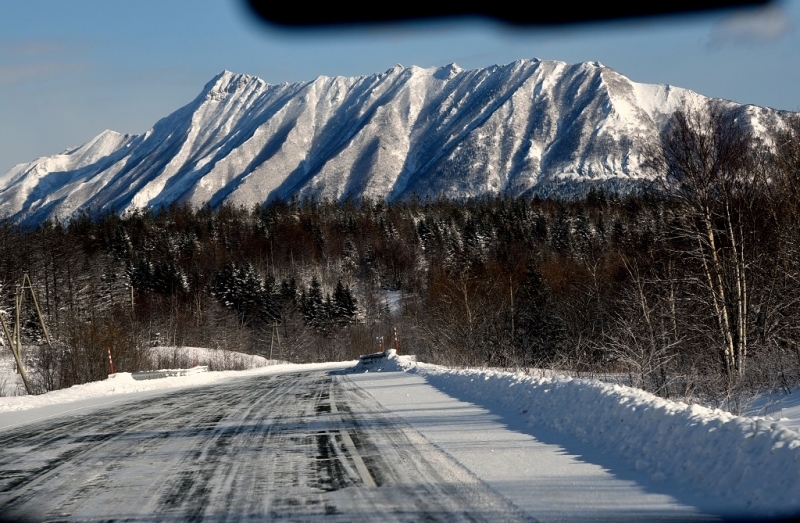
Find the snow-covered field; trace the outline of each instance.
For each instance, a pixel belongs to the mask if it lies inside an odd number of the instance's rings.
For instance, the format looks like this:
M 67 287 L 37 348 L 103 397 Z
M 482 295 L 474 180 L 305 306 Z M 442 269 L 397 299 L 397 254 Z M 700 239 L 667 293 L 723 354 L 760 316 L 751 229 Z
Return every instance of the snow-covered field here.
M 518 473 L 520 478 L 533 474 L 573 485 L 566 490 L 585 489 L 597 498 L 588 500 L 593 510 L 604 503 L 610 511 L 622 494 L 598 487 L 605 474 L 642 493 L 647 503 L 631 504 L 630 514 L 639 514 L 647 504 L 666 509 L 673 503 L 713 515 L 758 516 L 800 513 L 800 434 L 786 425 L 796 426 L 791 418 L 780 422 L 764 418 L 735 416 L 727 412 L 665 400 L 636 389 L 594 381 L 555 376 L 539 377 L 488 370 L 456 370 L 415 362 L 412 358 L 393 356 L 381 365 L 359 369 L 368 373 L 349 376 L 389 410 L 408 420 L 421 433 L 503 494 L 541 511 L 530 494 L 531 482 L 504 479 Z M 37 396 L 0 398 L 0 429 L 80 409 L 91 409 L 181 387 L 201 386 L 241 377 L 306 369 L 341 369 L 354 363 L 333 363 L 310 365 L 274 365 L 243 371 L 212 372 L 140 382 L 123 373 L 103 381 Z M 485 453 L 503 450 L 482 439 L 502 429 L 507 460 L 487 460 Z M 515 457 L 526 444 L 533 450 L 529 461 Z M 793 413 L 797 406 L 784 397 L 783 417 Z M 463 439 L 468 434 L 479 450 L 467 452 Z M 580 463 L 594 466 L 592 473 L 580 472 Z M 466 420 L 485 419 L 483 429 Z M 573 503 L 571 494 L 564 497 L 565 507 Z
M 753 417 L 764 417 L 771 420 L 778 421 L 787 428 L 800 432 L 800 388 L 793 388 L 790 392 L 784 391 L 758 395 L 748 404 L 745 410 L 747 415 Z

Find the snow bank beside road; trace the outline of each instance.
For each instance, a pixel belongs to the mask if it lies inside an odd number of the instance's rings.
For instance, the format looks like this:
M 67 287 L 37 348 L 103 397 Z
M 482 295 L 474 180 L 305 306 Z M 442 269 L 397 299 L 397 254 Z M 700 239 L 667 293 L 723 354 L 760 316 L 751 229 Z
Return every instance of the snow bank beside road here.
M 296 370 L 321 369 L 340 369 L 348 363 L 329 363 L 327 364 L 277 364 L 241 371 L 198 372 L 180 376 L 175 376 L 158 379 L 137 381 L 133 379 L 131 373 L 118 373 L 105 380 L 83 384 L 39 395 L 27 396 L 0 397 L 0 413 L 26 410 L 87 400 L 94 398 L 101 400 L 108 397 L 127 394 L 208 385 L 225 380 L 265 374 L 288 372 Z
M 159 369 L 186 369 L 198 366 L 206 366 L 213 371 L 236 370 L 248 370 L 277 363 L 261 356 L 241 353 L 233 351 L 195 347 L 157 346 L 149 349 L 148 357 L 153 365 Z M 10 351 L 2 349 L 0 353 L 0 398 L 7 396 L 22 396 L 26 393 L 21 379 L 15 371 L 16 365 Z M 2 412 L 4 400 L 0 400 L 0 412 Z M 95 390 L 91 386 L 80 390 Z
M 542 427 L 576 438 L 634 469 L 647 474 L 653 482 L 669 482 L 693 493 L 724 515 L 782 515 L 800 512 L 800 434 L 775 421 L 737 416 L 724 411 L 669 401 L 637 389 L 594 381 L 557 377 L 537 378 L 520 374 L 479 370 L 455 370 L 414 362 L 394 355 L 380 370 L 402 370 L 423 376 L 431 384 L 448 394 L 486 407 L 493 411 L 502 410 L 521 417 L 531 428 Z
M 544 430 L 560 435 L 555 443 L 569 446 L 568 440 L 581 442 L 605 455 L 613 471 L 628 470 L 642 475 L 642 481 L 653 491 L 679 489 L 690 494 L 704 511 L 737 517 L 794 514 L 800 513 L 800 434 L 778 423 L 761 418 L 738 417 L 723 411 L 665 400 L 636 389 L 594 381 L 552 376 L 541 378 L 495 371 L 456 370 L 415 362 L 411 357 L 391 355 L 379 364 L 360 367 L 369 372 L 403 371 L 421 376 L 431 385 L 452 397 L 479 405 L 523 428 L 528 425 L 527 433 L 535 437 Z M 85 384 L 41 395 L 0 398 L 0 429 L 73 410 L 100 406 L 124 395 L 212 384 L 228 379 L 265 374 L 308 370 L 343 369 L 355 361 L 307 365 L 281 364 L 244 371 L 213 372 L 137 382 L 123 372 L 104 381 Z

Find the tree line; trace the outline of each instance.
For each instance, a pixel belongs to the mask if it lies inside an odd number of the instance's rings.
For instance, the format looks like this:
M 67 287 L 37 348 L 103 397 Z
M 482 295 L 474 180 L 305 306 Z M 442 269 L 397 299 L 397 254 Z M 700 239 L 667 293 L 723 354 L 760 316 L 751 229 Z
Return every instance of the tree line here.
M 800 120 L 789 118 L 766 137 L 758 137 L 740 122 L 741 114 L 710 105 L 700 110 L 675 113 L 658 141 L 647 150 L 650 185 L 624 195 L 597 188 L 571 199 L 502 196 L 462 200 L 413 198 L 395 203 L 368 199 L 340 202 L 291 199 L 248 209 L 225 205 L 215 209 L 179 205 L 121 215 L 84 213 L 64 223 L 51 221 L 29 230 L 8 222 L 0 222 L 0 304 L 11 304 L 15 281 L 26 271 L 34 281 L 55 342 L 28 353 L 42 391 L 106 377 L 108 346 L 120 372 L 152 367 L 148 348 L 157 345 L 207 346 L 264 355 L 296 362 L 351 358 L 377 350 L 377 339 L 398 327 L 403 349 L 433 363 L 518 369 L 549 368 L 590 376 L 623 376 L 626 382 L 667 397 L 697 398 L 734 408 L 743 394 L 767 387 L 791 387 L 800 377 Z M 32 347 L 42 335 L 28 310 L 22 328 Z

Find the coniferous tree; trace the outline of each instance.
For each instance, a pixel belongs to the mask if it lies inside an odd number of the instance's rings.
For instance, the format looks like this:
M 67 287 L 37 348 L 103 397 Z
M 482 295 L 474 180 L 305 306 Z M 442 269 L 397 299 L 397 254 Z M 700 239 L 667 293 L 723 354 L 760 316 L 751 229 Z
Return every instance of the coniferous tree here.
M 311 281 L 308 293 L 303 295 L 302 304 L 302 311 L 306 324 L 313 328 L 316 332 L 324 332 L 327 321 L 327 314 L 321 286 L 315 275 Z
M 343 285 L 341 280 L 339 280 L 335 289 L 333 296 L 334 315 L 336 323 L 340 326 L 344 326 L 354 323 L 358 309 L 356 300 L 353 296 L 350 288 Z

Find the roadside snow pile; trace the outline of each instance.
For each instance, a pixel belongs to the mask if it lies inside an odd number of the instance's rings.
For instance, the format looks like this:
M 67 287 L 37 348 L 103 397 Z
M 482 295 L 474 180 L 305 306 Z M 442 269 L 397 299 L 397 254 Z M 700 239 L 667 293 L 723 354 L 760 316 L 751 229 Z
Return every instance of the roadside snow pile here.
M 244 373 L 235 371 L 215 372 L 194 373 L 189 375 L 168 377 L 157 380 L 138 381 L 133 379 L 131 373 L 116 373 L 105 380 L 87 383 L 34 396 L 17 396 L 0 398 L 0 412 L 24 410 L 50 405 L 101 397 L 138 392 L 185 387 L 209 384 Z
M 203 372 L 208 372 L 208 366 L 203 365 L 201 366 L 196 366 L 189 369 L 162 369 L 154 371 L 140 371 L 131 373 L 131 375 L 134 380 L 139 380 L 162 379 L 168 377 L 174 377 L 185 376 Z
M 531 427 L 542 426 L 576 438 L 622 460 L 636 470 L 647 473 L 653 482 L 666 481 L 678 485 L 739 516 L 743 513 L 778 515 L 800 511 L 800 434 L 776 422 L 760 418 L 739 417 L 721 410 L 669 401 L 637 389 L 595 381 L 558 377 L 541 378 L 495 371 L 453 370 L 426 364 L 418 364 L 406 357 L 391 356 L 381 370 L 387 371 L 393 368 L 422 375 L 432 385 L 453 396 L 490 408 L 494 406 L 522 416 Z
M 170 372 L 180 368 L 184 373 L 186 369 L 204 366 L 210 371 L 234 371 L 254 369 L 277 363 L 260 356 L 219 349 L 193 347 L 157 346 L 150 349 L 149 356 L 152 363 L 156 368 Z M 21 379 L 15 371 L 16 365 L 9 351 L 0 346 L 0 398 L 11 396 L 26 396 Z M 0 413 L 4 410 L 0 403 Z
M 28 396 L 0 397 L 0 413 L 20 411 L 85 400 L 95 398 L 99 399 L 124 394 L 174 389 L 208 385 L 230 379 L 311 369 L 327 370 L 332 369 L 340 369 L 349 363 L 336 362 L 321 364 L 276 364 L 249 370 L 239 371 L 197 372 L 185 375 L 167 377 L 160 379 L 138 381 L 133 379 L 131 373 L 118 373 L 105 380 L 83 384 L 39 395 Z
M 404 370 L 405 367 L 412 365 L 416 362 L 416 356 L 397 356 L 396 349 L 389 349 L 381 353 L 375 353 L 361 356 L 356 366 L 344 372 L 349 373 L 388 372 L 396 372 Z

